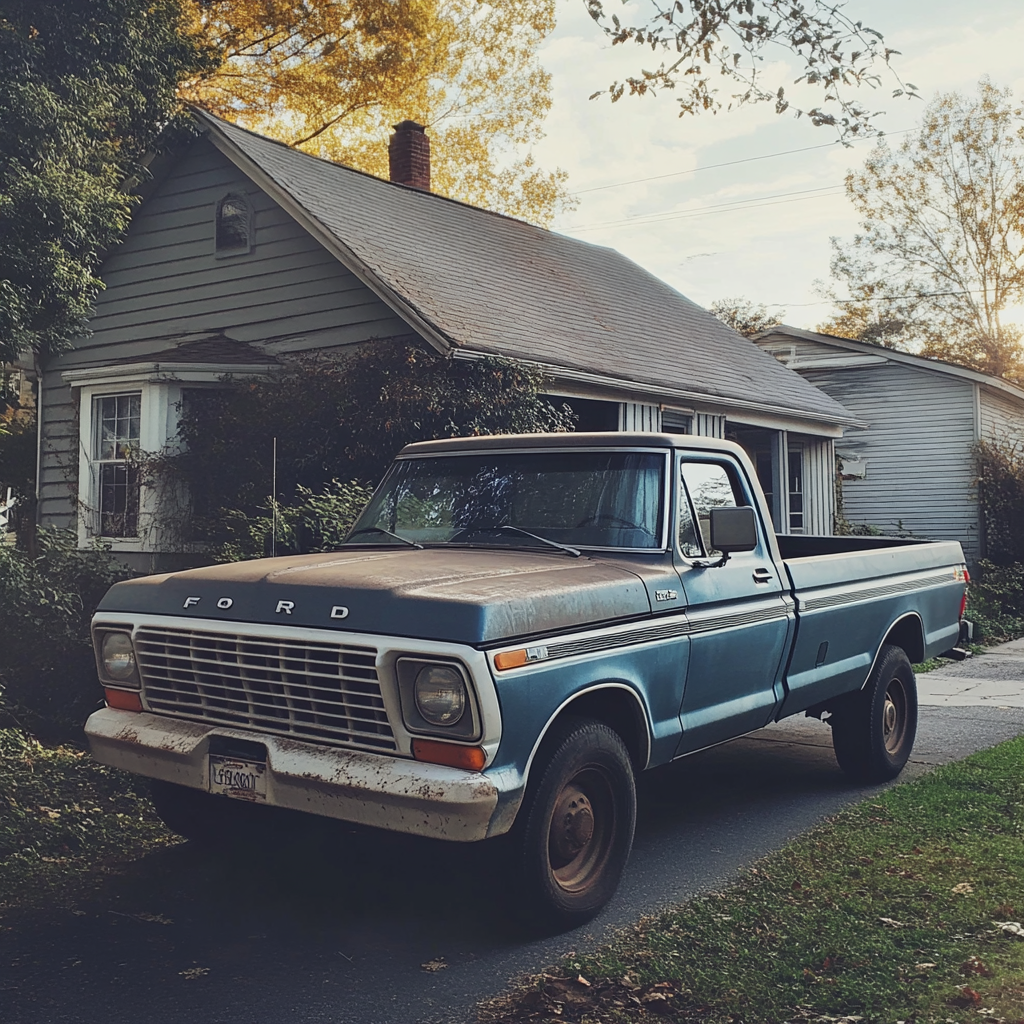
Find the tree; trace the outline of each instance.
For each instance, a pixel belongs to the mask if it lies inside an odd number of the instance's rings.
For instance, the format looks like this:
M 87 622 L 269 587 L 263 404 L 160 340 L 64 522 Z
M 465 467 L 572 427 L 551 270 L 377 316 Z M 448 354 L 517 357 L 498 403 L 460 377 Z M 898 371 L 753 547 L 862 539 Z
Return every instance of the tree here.
M 607 15 L 604 0 L 585 0 L 589 13 L 615 45 L 633 44 L 671 55 L 653 70 L 646 70 L 604 89 L 614 103 L 625 94 L 642 95 L 660 89 L 679 90 L 679 116 L 720 111 L 724 104 L 712 82 L 716 79 L 740 90 L 724 101 L 727 108 L 758 102 L 772 102 L 777 113 L 791 111 L 798 116 L 806 114 L 813 125 L 835 127 L 841 139 L 873 133 L 872 113 L 851 97 L 851 90 L 862 85 L 881 87 L 883 71 L 894 80 L 893 97 L 918 95 L 916 86 L 901 80 L 889 63 L 896 51 L 885 46 L 882 34 L 845 14 L 846 0 L 668 0 L 654 0 L 655 13 L 638 23 L 624 24 L 616 14 Z M 765 85 L 760 64 L 772 46 L 795 55 L 803 66 L 796 81 L 819 91 L 822 101 L 809 109 L 790 106 L 783 83 Z
M 515 155 L 542 136 L 541 125 L 551 103 L 549 77 L 537 61 L 537 47 L 555 25 L 554 0 L 323 0 L 301 4 L 287 0 L 190 0 L 202 32 L 224 58 L 216 72 L 196 83 L 189 96 L 213 113 L 313 153 L 387 178 L 387 140 L 392 124 L 410 118 L 428 126 L 433 142 L 433 190 L 539 223 L 549 223 L 556 211 L 571 206 L 563 172 L 538 169 L 530 155 Z
M 187 31 L 178 0 L 0 0 L 0 362 L 14 360 L 22 351 L 58 352 L 83 331 L 91 301 L 99 284 L 94 272 L 100 253 L 121 238 L 128 223 L 132 201 L 121 186 L 127 176 L 141 173 L 139 161 L 175 112 L 177 84 L 209 66 L 209 56 Z
M 268 495 L 290 506 L 297 495 L 307 505 L 310 493 L 326 495 L 338 480 L 376 484 L 399 449 L 411 441 L 452 436 L 570 430 L 575 419 L 567 407 L 555 408 L 541 394 L 545 379 L 540 372 L 507 359 L 458 360 L 415 347 L 381 342 L 366 346 L 345 360 L 316 355 L 298 360 L 273 378 L 229 381 L 226 389 L 196 393 L 184 406 L 180 431 L 184 451 L 156 458 L 152 469 L 183 481 L 194 500 L 192 529 L 183 523 L 183 532 L 211 540 L 239 539 L 233 510 L 251 518 L 265 516 Z M 274 444 L 277 452 L 276 493 L 272 492 Z
M 720 299 L 712 304 L 709 311 L 717 318 L 745 337 L 751 338 L 781 323 L 781 317 L 770 313 L 765 305 L 757 304 L 743 297 Z
M 913 350 L 997 376 L 1024 381 L 1020 328 L 1003 321 L 1005 311 L 1024 302 L 1024 115 L 1009 91 L 982 80 L 975 98 L 953 93 L 938 97 L 926 110 L 921 131 L 909 137 L 893 152 L 884 141 L 875 148 L 861 171 L 848 174 L 845 188 L 861 219 L 861 231 L 848 244 L 833 239 L 832 275 L 848 290 L 851 300 L 839 303 L 840 315 L 823 329 Z

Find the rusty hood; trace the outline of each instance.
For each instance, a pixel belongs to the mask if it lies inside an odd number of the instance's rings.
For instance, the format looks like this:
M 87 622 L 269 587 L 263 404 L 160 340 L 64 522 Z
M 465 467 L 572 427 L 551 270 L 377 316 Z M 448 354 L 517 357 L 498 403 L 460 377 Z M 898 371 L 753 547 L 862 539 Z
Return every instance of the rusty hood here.
M 99 606 L 99 612 L 163 614 L 189 618 L 324 628 L 478 644 L 650 614 L 651 607 L 644 581 L 621 561 L 514 550 L 444 548 L 440 549 L 359 550 L 238 562 L 131 580 L 112 586 Z

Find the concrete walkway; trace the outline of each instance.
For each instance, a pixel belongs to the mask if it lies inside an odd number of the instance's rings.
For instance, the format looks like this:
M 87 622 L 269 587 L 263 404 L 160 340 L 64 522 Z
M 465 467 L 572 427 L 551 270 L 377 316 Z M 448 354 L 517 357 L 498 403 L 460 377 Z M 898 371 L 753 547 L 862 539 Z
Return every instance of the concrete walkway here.
M 955 662 L 918 676 L 919 703 L 924 706 L 963 706 L 1024 707 L 1024 638 L 995 646 L 962 662 Z

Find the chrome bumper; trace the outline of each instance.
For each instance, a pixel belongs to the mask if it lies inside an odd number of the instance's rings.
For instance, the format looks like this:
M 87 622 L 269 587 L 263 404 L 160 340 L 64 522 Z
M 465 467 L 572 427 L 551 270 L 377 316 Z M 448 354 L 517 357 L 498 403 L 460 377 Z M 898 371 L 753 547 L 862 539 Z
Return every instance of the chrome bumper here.
M 484 774 L 391 756 L 330 748 L 270 735 L 198 724 L 147 713 L 103 708 L 88 719 L 85 729 L 93 757 L 101 763 L 135 773 L 201 790 L 209 789 L 208 753 L 211 736 L 223 736 L 263 743 L 267 749 L 267 804 L 395 831 L 455 841 L 478 841 L 503 828 L 491 828 L 500 790 Z

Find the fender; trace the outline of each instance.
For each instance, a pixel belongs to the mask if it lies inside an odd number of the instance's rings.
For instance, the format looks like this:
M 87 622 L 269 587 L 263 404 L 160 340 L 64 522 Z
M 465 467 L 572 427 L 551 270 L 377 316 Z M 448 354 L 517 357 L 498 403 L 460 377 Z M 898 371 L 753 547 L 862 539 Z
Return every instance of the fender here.
M 915 620 L 922 637 L 922 645 L 923 647 L 924 627 L 923 622 L 918 612 L 914 611 L 903 614 L 890 624 L 886 630 L 881 641 L 878 645 L 876 652 L 864 681 L 858 689 L 862 692 L 872 674 L 888 638 L 899 625 L 910 620 Z
M 551 727 L 565 709 L 575 701 L 591 693 L 612 689 L 626 691 L 635 701 L 644 726 L 642 741 L 644 745 L 641 770 L 645 770 L 650 760 L 651 742 L 651 726 L 649 714 L 641 696 L 634 688 L 624 683 L 608 681 L 588 686 L 571 694 L 554 711 L 545 724 L 532 748 L 522 775 L 524 792 L 529 781 L 529 777 L 535 757 L 543 741 Z

